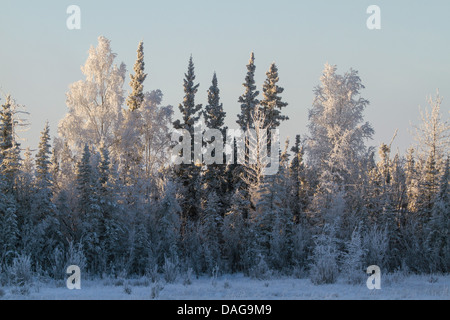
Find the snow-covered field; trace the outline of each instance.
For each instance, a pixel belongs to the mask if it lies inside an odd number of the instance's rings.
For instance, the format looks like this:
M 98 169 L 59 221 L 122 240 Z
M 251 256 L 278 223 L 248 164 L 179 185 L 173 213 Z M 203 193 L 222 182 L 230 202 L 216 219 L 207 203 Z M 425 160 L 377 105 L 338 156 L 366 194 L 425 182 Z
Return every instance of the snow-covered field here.
M 340 281 L 336 284 L 316 286 L 308 279 L 283 278 L 267 280 L 258 280 L 246 278 L 242 275 L 228 275 L 213 279 L 205 277 L 198 279 L 193 279 L 190 285 L 184 284 L 181 278 L 171 285 L 161 281 L 155 284 L 144 278 L 125 281 L 113 279 L 91 280 L 82 280 L 82 290 L 67 290 L 64 281 L 57 282 L 33 284 L 27 294 L 21 294 L 13 287 L 0 288 L 0 300 L 121 300 L 274 300 L 371 300 L 450 300 L 450 276 L 405 276 L 398 274 L 383 276 L 381 290 L 370 291 L 365 284 L 358 286 L 348 285 Z

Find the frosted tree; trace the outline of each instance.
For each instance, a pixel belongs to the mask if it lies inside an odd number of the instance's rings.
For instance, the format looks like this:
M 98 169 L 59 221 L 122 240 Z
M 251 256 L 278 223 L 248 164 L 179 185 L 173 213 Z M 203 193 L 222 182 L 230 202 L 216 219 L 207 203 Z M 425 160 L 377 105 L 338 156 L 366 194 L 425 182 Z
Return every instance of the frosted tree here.
M 431 215 L 434 200 L 439 190 L 439 182 L 441 177 L 444 172 L 445 160 L 449 153 L 450 147 L 449 139 L 450 135 L 450 125 L 448 120 L 444 120 L 441 113 L 442 98 L 438 91 L 434 100 L 430 95 L 428 102 L 431 109 L 430 111 L 421 112 L 421 118 L 422 122 L 420 126 L 416 127 L 416 139 L 418 143 L 418 153 L 419 161 L 423 164 L 420 175 L 419 187 L 421 191 L 418 200 L 418 205 L 420 213 L 424 221 L 428 221 Z
M 144 151 L 143 152 L 143 161 L 146 180 L 151 180 L 154 175 L 162 168 L 167 167 L 170 162 L 169 159 L 170 131 L 172 127 L 172 119 L 174 111 L 172 106 L 161 106 L 163 94 L 160 90 L 156 90 L 145 93 L 143 107 L 141 111 L 142 125 L 141 131 Z
M 211 86 L 208 91 L 208 105 L 205 106 L 204 117 L 206 127 L 212 129 L 217 129 L 221 130 L 224 135 L 224 131 L 225 127 L 224 128 L 226 113 L 223 108 L 223 104 L 220 101 L 220 90 L 218 86 L 218 81 L 216 73 L 214 73 Z
M 92 183 L 93 174 L 92 169 L 91 162 L 91 153 L 88 145 L 85 145 L 81 158 L 76 167 L 77 171 L 76 175 L 77 181 L 77 186 L 79 197 L 78 203 L 80 212 L 83 216 L 89 214 L 92 204 L 93 206 L 94 187 Z
M 16 247 L 19 235 L 19 230 L 16 213 L 16 205 L 14 197 L 9 193 L 4 193 L 3 190 L 0 194 L 0 265 L 5 265 L 11 262 L 17 252 Z M 3 189 L 5 188 L 5 181 L 4 177 L 0 173 L 0 188 Z
M 51 164 L 50 159 L 52 152 L 51 153 L 50 136 L 50 130 L 48 122 L 47 122 L 41 134 L 41 138 L 39 144 L 38 151 L 36 157 L 36 183 L 37 187 L 40 192 L 41 199 L 45 202 L 49 204 L 51 203 L 52 193 L 51 195 L 51 190 L 53 179 L 51 172 Z
M 109 40 L 102 36 L 98 38 L 98 44 L 97 48 L 91 47 L 88 58 L 85 64 L 81 69 L 86 79 L 70 85 L 70 90 L 67 94 L 67 105 L 69 109 L 68 113 L 64 119 L 59 123 L 59 133 L 69 144 L 74 151 L 82 151 L 86 144 L 96 146 L 100 145 L 100 141 L 104 140 L 107 146 L 111 146 L 115 141 L 115 132 L 117 132 L 121 121 L 121 107 L 124 101 L 124 97 L 123 86 L 125 78 L 126 66 L 122 63 L 119 67 L 113 63 L 117 55 L 112 52 Z
M 77 241 L 81 240 L 88 263 L 89 268 L 93 272 L 97 272 L 101 256 L 100 232 L 101 214 L 98 196 L 98 175 L 92 166 L 91 161 L 91 152 L 88 145 L 85 145 L 83 152 L 77 166 L 76 178 L 77 192 L 77 209 L 76 230 L 78 230 L 76 237 Z
M 253 229 L 256 234 L 257 246 L 258 251 L 271 266 L 278 269 L 282 268 L 289 262 L 291 254 L 292 248 L 291 244 L 292 238 L 293 218 L 288 201 L 288 190 L 289 186 L 288 173 L 288 155 L 287 153 L 288 141 L 285 150 L 281 156 L 280 168 L 277 175 L 263 177 L 260 185 L 255 191 L 256 195 L 255 210 L 252 215 L 252 225 Z
M 405 171 L 406 179 L 406 194 L 408 202 L 408 211 L 415 213 L 417 210 L 417 200 L 419 193 L 419 187 L 418 183 L 419 179 L 415 157 L 415 148 L 409 148 L 406 157 Z
M 313 105 L 309 112 L 309 128 L 310 134 L 308 142 L 308 153 L 310 162 L 318 171 L 318 177 L 325 172 L 329 172 L 325 178 L 341 185 L 351 183 L 351 177 L 358 174 L 355 170 L 359 167 L 358 163 L 367 156 L 367 150 L 364 143 L 366 139 L 370 139 L 374 132 L 369 123 L 363 123 L 363 112 L 370 102 L 359 96 L 362 89 L 364 89 L 357 71 L 351 70 L 343 75 L 338 75 L 336 66 L 326 64 L 321 79 L 321 83 L 315 90 L 315 96 Z
M 259 101 L 257 97 L 259 96 L 255 82 L 255 73 L 256 69 L 255 62 L 255 54 L 252 52 L 247 68 L 247 72 L 243 86 L 245 88 L 245 92 L 239 97 L 238 102 L 240 105 L 241 111 L 236 122 L 241 130 L 244 131 L 254 128 L 254 111 L 258 109 Z M 229 167 L 229 179 L 232 183 L 231 189 L 233 190 L 237 189 L 241 190 L 241 194 L 250 201 L 250 187 L 248 183 L 247 173 L 242 164 L 234 164 Z M 245 163 L 248 164 L 249 158 L 249 153 L 248 146 L 250 142 L 246 137 L 245 146 Z M 244 211 L 244 219 L 247 219 L 249 213 L 247 208 Z M 235 141 L 234 149 L 236 155 L 237 147 Z
M 164 263 L 166 258 L 173 259 L 177 259 L 180 240 L 180 228 L 181 226 L 179 217 L 181 216 L 181 208 L 177 200 L 176 187 L 173 182 L 164 180 L 162 183 L 162 198 L 158 203 L 155 215 L 155 219 L 154 223 L 155 227 L 155 233 L 157 237 L 154 242 L 157 246 L 156 261 L 161 267 Z
M 227 267 L 232 272 L 243 271 L 244 267 L 247 267 L 252 264 L 247 258 L 254 256 L 247 251 L 252 251 L 253 247 L 248 240 L 249 237 L 247 225 L 243 215 L 243 209 L 249 207 L 250 205 L 249 201 L 244 198 L 239 190 L 236 190 L 230 200 L 231 206 L 227 213 L 225 214 L 222 233 L 224 242 L 223 249 Z
M 306 168 L 304 156 L 305 156 L 305 152 L 303 144 L 301 140 L 301 136 L 297 134 L 296 138 L 295 143 L 291 150 L 295 154 L 291 162 L 289 170 L 290 174 L 290 182 L 291 180 L 290 190 L 292 201 L 291 208 L 296 221 L 300 223 L 305 222 L 305 211 L 307 207 L 308 203 L 308 184 Z
M 114 150 L 114 157 L 119 160 L 119 168 L 126 193 L 127 201 L 131 203 L 135 203 L 140 200 L 137 194 L 142 193 L 142 179 L 143 169 L 142 165 L 143 151 L 142 128 L 144 125 L 142 115 L 145 97 L 144 90 L 144 82 L 148 76 L 145 73 L 144 50 L 143 42 L 141 41 L 138 46 L 137 57 L 134 67 L 134 74 L 129 75 L 131 79 L 130 83 L 131 91 L 126 102 L 129 110 L 124 111 L 123 118 L 120 128 L 120 132 L 117 136 L 118 148 Z
M 364 262 L 366 266 L 375 265 L 379 266 L 381 268 L 387 268 L 389 256 L 389 244 L 390 240 L 387 228 L 373 223 L 363 235 L 363 247 L 366 253 Z
M 450 266 L 450 203 L 450 194 L 449 183 L 450 177 L 449 160 L 447 157 L 444 174 L 442 175 L 440 183 L 439 191 L 434 201 L 430 221 L 428 224 L 428 234 L 426 242 L 427 255 L 429 260 L 430 270 L 432 272 L 440 271 L 445 272 L 449 270 Z
M 144 89 L 143 84 L 147 76 L 145 73 L 144 50 L 144 45 L 142 40 L 139 44 L 137 54 L 137 58 L 136 62 L 134 66 L 134 70 L 135 74 L 130 76 L 131 79 L 130 86 L 132 90 L 131 94 L 128 96 L 127 103 L 130 111 L 135 111 L 141 108 L 144 101 Z
M 11 96 L 7 96 L 0 112 L 0 171 L 3 175 L 5 180 L 4 192 L 13 192 L 14 190 L 15 180 L 19 170 L 20 158 L 20 144 L 16 142 L 15 127 L 16 122 L 14 118 L 13 103 Z
M 345 246 L 345 251 L 343 255 L 341 270 L 345 278 L 346 282 L 355 285 L 363 283 L 363 282 L 366 277 L 364 268 L 366 267 L 364 264 L 365 254 L 365 250 L 363 246 L 363 242 L 361 232 L 361 228 L 359 225 L 353 232 L 350 240 L 346 241 Z
M 32 212 L 31 205 L 33 198 L 29 196 L 35 194 L 35 173 L 34 158 L 29 148 L 27 148 L 24 153 L 24 156 L 21 162 L 19 173 L 17 180 L 17 189 L 16 193 L 17 205 L 17 213 L 19 225 L 24 225 L 26 219 L 30 217 L 30 212 Z
M 198 187 L 201 183 L 200 178 L 200 165 L 193 163 L 188 164 L 183 164 L 175 168 L 175 173 L 181 184 L 183 198 L 180 204 L 183 209 L 183 214 L 187 217 L 196 220 L 199 218 L 199 205 L 201 193 L 198 191 Z M 192 138 L 194 135 L 194 127 L 200 119 L 202 106 L 203 105 L 195 103 L 195 96 L 198 91 L 199 84 L 194 84 L 195 78 L 195 70 L 192 55 L 189 61 L 188 71 L 185 75 L 184 84 L 184 88 L 185 96 L 183 102 L 179 107 L 182 117 L 182 121 L 176 120 L 173 124 L 175 129 L 178 130 L 183 129 L 189 131 Z M 191 150 L 191 159 L 193 159 L 195 143 L 193 143 Z
M 184 88 L 185 96 L 182 104 L 179 105 L 179 109 L 182 115 L 182 121 L 178 120 L 174 122 L 174 128 L 178 130 L 179 129 L 185 129 L 191 132 L 193 132 L 195 126 L 200 118 L 200 112 L 202 108 L 202 104 L 195 104 L 195 96 L 198 92 L 199 84 L 194 84 L 195 78 L 195 69 L 192 56 L 191 55 L 189 62 L 188 71 L 185 75 L 184 84 Z
M 436 170 L 441 171 L 441 176 L 445 170 L 441 170 L 445 165 L 445 160 L 450 151 L 450 123 L 443 116 L 441 112 L 441 107 L 443 100 L 438 91 L 434 99 L 430 96 L 428 99 L 428 103 L 431 110 L 425 110 L 425 112 L 421 111 L 421 124 L 415 127 L 415 135 L 418 145 L 418 156 L 424 161 L 429 158 L 436 163 Z
M 142 158 L 142 153 L 143 149 L 140 129 L 142 126 L 142 121 L 139 110 L 132 111 L 128 110 L 124 112 L 122 124 L 120 128 L 120 137 L 117 141 L 117 145 L 113 149 L 113 158 L 117 160 L 119 172 L 124 189 L 126 201 L 132 204 L 136 204 L 140 201 L 140 197 L 137 195 L 142 193 L 142 186 L 143 182 L 142 177 L 143 173 Z
M 99 241 L 102 249 L 100 262 L 104 268 L 112 268 L 108 264 L 116 263 L 121 249 L 116 244 L 123 239 L 124 229 L 119 218 L 120 210 L 117 204 L 119 197 L 116 182 L 116 176 L 115 169 L 111 162 L 109 150 L 102 141 L 99 150 L 99 160 L 97 169 L 98 175 L 98 181 L 96 185 L 98 194 L 98 204 L 100 212 L 99 219 Z
M 221 250 L 220 245 L 221 239 L 221 235 L 220 231 L 222 227 L 221 207 L 218 196 L 214 190 L 208 194 L 208 197 L 204 200 L 203 209 L 201 220 L 201 228 L 202 240 L 205 264 L 203 272 L 210 274 L 217 265 L 221 265 Z
M 271 159 L 269 159 L 267 145 L 269 129 L 265 125 L 266 122 L 264 113 L 256 107 L 252 114 L 253 132 L 247 135 L 243 140 L 245 147 L 245 151 L 248 152 L 245 156 L 245 162 L 241 165 L 242 171 L 240 178 L 245 186 L 242 190 L 246 193 L 254 208 L 260 197 L 258 194 L 261 187 L 264 182 L 265 170 L 275 163 L 270 163 Z M 279 154 L 273 157 L 279 163 Z
M 260 103 L 262 111 L 265 114 L 266 122 L 265 126 L 269 128 L 276 128 L 280 126 L 283 121 L 289 120 L 288 116 L 282 115 L 282 109 L 287 107 L 287 103 L 282 101 L 282 99 L 280 96 L 285 90 L 277 84 L 279 81 L 278 69 L 275 63 L 272 63 L 269 70 L 266 74 L 267 78 L 264 83 L 263 88 L 263 99 Z
M 228 184 L 226 172 L 227 168 L 224 164 L 226 160 L 222 156 L 223 163 L 219 163 L 209 164 L 205 167 L 202 179 L 204 186 L 206 201 L 209 197 L 208 193 L 212 192 L 216 193 L 215 198 L 217 195 L 221 210 L 226 210 Z M 218 85 L 217 75 L 214 73 L 211 86 L 208 91 L 208 105 L 206 105 L 203 113 L 205 125 L 207 129 L 213 129 L 221 131 L 222 137 L 226 137 L 227 131 L 227 127 L 225 127 L 225 121 L 226 113 L 223 109 L 223 105 L 220 101 L 220 91 Z M 216 157 L 216 152 L 220 152 L 220 150 L 207 150 L 212 158 Z M 218 142 L 223 145 L 226 141 L 222 140 Z M 214 141 L 210 139 L 206 143 L 210 144 Z M 223 216 L 224 212 L 220 211 L 220 215 Z M 216 140 L 218 137 L 214 137 Z
M 73 229 L 75 217 L 73 210 L 77 205 L 76 161 L 69 146 L 68 142 L 60 138 L 54 138 L 54 152 L 58 155 L 57 158 L 58 164 L 53 164 L 53 166 L 58 166 L 59 168 L 58 173 L 53 182 L 54 186 L 54 203 L 59 214 L 59 218 L 61 222 L 61 231 L 63 234 L 63 238 L 69 241 L 76 241 Z
M 280 168 L 278 174 L 272 177 L 274 178 L 271 187 L 273 195 L 273 211 L 275 215 L 271 230 L 270 247 L 270 255 L 268 261 L 270 261 L 273 268 L 280 270 L 289 266 L 292 261 L 292 254 L 294 249 L 293 244 L 294 222 L 294 217 L 290 205 L 290 200 L 288 196 L 289 192 L 289 156 L 288 152 L 289 140 L 287 140 L 284 152 L 280 155 Z
M 43 267 L 48 267 L 48 262 L 45 258 L 50 256 L 61 243 L 61 235 L 59 225 L 59 221 L 56 214 L 56 209 L 52 201 L 53 195 L 52 189 L 53 187 L 53 178 L 51 174 L 51 164 L 50 159 L 51 155 L 50 132 L 48 123 L 47 122 L 42 132 L 37 154 L 36 155 L 36 177 L 35 181 L 36 187 L 36 194 L 34 197 L 32 205 L 33 225 L 33 236 L 31 258 Z
M 253 113 L 259 102 L 257 98 L 260 92 L 256 90 L 255 79 L 254 80 L 256 67 L 255 64 L 255 57 L 253 52 L 247 67 L 248 72 L 243 85 L 245 89 L 244 94 L 240 97 L 238 101 L 241 105 L 241 112 L 238 116 L 237 124 L 239 125 L 242 130 L 247 130 L 248 127 L 253 128 Z
M 338 242 L 336 236 L 336 231 L 333 225 L 325 224 L 321 233 L 314 237 L 314 242 L 315 246 L 312 253 L 310 269 L 310 278 L 313 284 L 318 285 L 335 283 L 339 274 L 338 263 L 338 258 L 339 254 L 338 247 Z

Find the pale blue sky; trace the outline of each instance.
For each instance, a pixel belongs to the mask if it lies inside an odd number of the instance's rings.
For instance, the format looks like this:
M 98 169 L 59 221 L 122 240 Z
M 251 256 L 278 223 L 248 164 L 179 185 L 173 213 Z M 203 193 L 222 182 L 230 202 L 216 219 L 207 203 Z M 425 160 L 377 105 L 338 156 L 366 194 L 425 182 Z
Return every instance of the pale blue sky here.
M 284 100 L 290 104 L 286 111 L 291 120 L 283 124 L 282 135 L 293 138 L 298 133 L 305 135 L 307 131 L 308 113 L 313 97 L 312 89 L 318 84 L 325 63 L 337 64 L 340 74 L 351 68 L 358 70 L 366 88 L 361 94 L 372 103 L 365 113 L 366 120 L 371 122 L 376 132 L 372 145 L 389 142 L 396 129 L 400 131 L 395 145 L 403 153 L 411 142 L 410 123 L 416 123 L 419 116 L 419 105 L 426 107 L 426 96 L 435 92 L 438 87 L 444 99 L 443 110 L 447 117 L 450 103 L 450 1 L 356 0 L 335 1 L 261 0 L 122 1 L 0 0 L 0 86 L 3 92 L 12 94 L 18 103 L 26 105 L 32 125 L 28 133 L 22 135 L 29 140 L 22 145 L 37 148 L 39 133 L 48 119 L 50 123 L 52 135 L 56 135 L 58 122 L 66 114 L 65 97 L 69 84 L 82 79 L 80 68 L 84 63 L 90 46 L 97 44 L 97 37 L 102 34 L 111 40 L 113 51 L 118 54 L 117 63 L 125 62 L 130 73 L 135 61 L 138 42 L 144 40 L 148 77 L 145 90 L 161 89 L 165 95 L 164 104 L 172 104 L 176 110 L 183 97 L 182 81 L 190 54 L 193 54 L 200 91 L 196 102 L 205 104 L 213 72 L 217 71 L 224 107 L 228 114 L 228 125 L 233 126 L 239 109 L 238 98 L 243 92 L 242 86 L 250 53 L 254 51 L 256 56 L 257 82 L 260 90 L 271 61 L 275 61 L 279 67 L 280 83 L 285 89 Z M 66 8 L 73 3 L 80 6 L 82 14 L 81 30 L 71 31 L 66 28 Z M 382 17 L 382 31 L 373 31 L 366 29 L 367 7 L 373 4 L 380 6 Z

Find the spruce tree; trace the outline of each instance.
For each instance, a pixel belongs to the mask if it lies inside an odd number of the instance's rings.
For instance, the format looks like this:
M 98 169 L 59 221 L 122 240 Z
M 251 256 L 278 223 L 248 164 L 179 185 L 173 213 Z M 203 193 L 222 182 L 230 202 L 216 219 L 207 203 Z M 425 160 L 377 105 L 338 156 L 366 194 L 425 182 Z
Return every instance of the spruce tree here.
M 415 151 L 414 148 L 409 148 L 406 157 L 405 171 L 406 179 L 406 189 L 407 187 L 406 193 L 408 204 L 408 211 L 411 213 L 415 213 L 417 210 L 418 186 L 418 176 L 416 168 L 416 164 L 414 156 Z
M 141 108 L 144 101 L 144 91 L 143 84 L 146 79 L 147 75 L 145 73 L 144 50 L 144 45 L 142 40 L 139 44 L 137 52 L 137 58 L 136 62 L 134 66 L 134 70 L 135 74 L 130 76 L 131 79 L 130 84 L 132 91 L 127 100 L 127 105 L 130 111 L 135 111 Z
M 11 262 L 17 253 L 18 255 L 17 246 L 17 242 L 19 235 L 19 230 L 17 218 L 16 213 L 16 203 L 14 198 L 11 193 L 6 193 L 0 192 L 0 264 L 5 265 Z M 0 173 L 0 188 L 4 188 L 5 181 L 4 177 Z
M 199 211 L 201 192 L 199 192 L 199 185 L 201 185 L 200 176 L 200 168 L 197 164 L 192 163 L 188 164 L 183 164 L 175 168 L 175 173 L 181 184 L 183 198 L 180 204 L 183 210 L 184 218 L 189 218 L 195 220 L 199 219 Z M 195 70 L 192 55 L 189 61 L 188 71 L 185 75 L 184 84 L 184 89 L 185 95 L 183 103 L 178 106 L 182 115 L 182 121 L 178 120 L 173 123 L 175 129 L 178 130 L 184 129 L 190 133 L 192 138 L 194 137 L 194 127 L 200 119 L 202 106 L 201 104 L 195 104 L 195 96 L 199 88 L 199 84 L 194 84 L 195 78 Z M 195 138 L 193 141 L 190 155 L 192 160 L 194 154 Z
M 87 259 L 89 270 L 94 273 L 98 272 L 102 261 L 101 231 L 102 215 L 99 196 L 98 175 L 96 168 L 91 165 L 91 152 L 88 145 L 85 145 L 81 158 L 77 166 L 77 189 L 78 193 L 77 204 L 78 215 L 77 220 L 79 232 L 77 236 L 83 246 L 85 255 Z
M 222 234 L 224 242 L 223 247 L 224 256 L 226 260 L 227 269 L 233 272 L 244 271 L 244 268 L 249 266 L 251 264 L 247 259 L 253 255 L 246 254 L 254 248 L 249 246 L 251 244 L 248 240 L 249 236 L 249 228 L 247 228 L 248 224 L 244 219 L 242 208 L 246 208 L 250 206 L 249 201 L 243 196 L 239 190 L 236 190 L 230 200 L 231 207 L 227 212 L 224 218 Z
M 225 165 L 226 159 L 222 157 L 223 162 L 218 164 L 211 164 L 206 166 L 202 178 L 204 190 L 203 202 L 209 198 L 209 193 L 214 192 L 218 197 L 221 210 L 219 214 L 223 217 L 225 212 L 227 203 L 229 199 L 227 197 L 228 186 L 227 175 L 227 166 Z M 226 137 L 227 129 L 224 125 L 226 114 L 223 109 L 223 105 L 220 101 L 220 91 L 218 87 L 218 82 L 216 74 L 214 73 L 211 86 L 208 92 L 208 104 L 205 108 L 204 114 L 204 121 L 207 129 L 215 129 L 220 131 L 222 135 L 222 139 Z M 226 141 L 222 140 L 218 142 L 223 145 Z M 208 143 L 212 143 L 212 141 L 205 141 Z M 214 150 L 213 153 L 218 152 L 218 150 Z M 211 156 L 215 156 L 215 154 L 211 154 Z
M 428 234 L 426 244 L 427 255 L 429 259 L 430 269 L 431 272 L 445 272 L 449 270 L 450 266 L 450 190 L 449 186 L 450 176 L 450 161 L 447 157 L 444 174 L 442 175 L 439 187 L 439 191 L 434 200 L 431 215 L 430 221 L 428 224 Z
M 44 129 L 41 134 L 41 138 L 39 143 L 38 152 L 36 156 L 36 183 L 40 191 L 45 189 L 45 192 L 49 192 L 52 184 L 51 165 L 50 159 L 51 155 L 50 134 L 50 130 L 48 122 L 47 122 Z M 51 195 L 49 195 L 49 200 L 51 200 Z
M 51 155 L 50 134 L 50 130 L 47 122 L 42 132 L 37 154 L 36 155 L 36 194 L 32 205 L 34 238 L 33 250 L 31 254 L 34 261 L 38 263 L 43 267 L 49 267 L 46 257 L 49 257 L 62 242 L 59 224 L 56 213 L 56 209 L 52 201 L 53 195 L 52 189 L 53 187 L 53 179 L 51 173 L 51 164 L 50 159 Z
M 291 206 L 294 217 L 297 223 L 305 222 L 305 214 L 304 214 L 308 204 L 308 185 L 306 173 L 306 169 L 304 161 L 304 148 L 301 141 L 301 136 L 297 134 L 296 138 L 295 143 L 291 150 L 294 154 L 289 170 L 290 174 L 291 186 L 290 184 L 291 190 L 292 203 Z
M 15 187 L 15 179 L 19 171 L 20 157 L 20 145 L 16 141 L 14 128 L 15 124 L 12 106 L 13 102 L 10 96 L 7 96 L 6 101 L 2 106 L 2 110 L 0 110 L 0 170 L 5 179 L 4 192 L 13 192 Z
M 279 81 L 278 69 L 275 63 L 272 63 L 269 70 L 266 74 L 267 78 L 264 83 L 263 88 L 263 99 L 260 104 L 261 104 L 261 109 L 265 115 L 266 122 L 265 127 L 273 129 L 279 127 L 282 121 L 290 120 L 287 116 L 281 114 L 282 109 L 286 107 L 288 104 L 282 101 L 282 97 L 278 96 L 284 92 L 283 88 L 278 86 L 277 84 Z
M 218 197 L 215 191 L 212 191 L 204 201 L 201 223 L 201 229 L 204 257 L 205 261 L 204 272 L 211 274 L 216 265 L 221 266 L 221 250 L 220 246 L 221 240 L 221 230 L 223 222 L 221 215 L 221 205 Z
M 85 145 L 81 158 L 77 165 L 77 177 L 78 203 L 79 213 L 82 215 L 87 215 L 90 211 L 94 198 L 94 188 L 92 182 L 92 177 L 93 173 L 90 161 L 91 157 L 91 153 L 89 149 L 88 145 Z
M 245 89 L 244 94 L 240 97 L 238 101 L 241 105 L 241 112 L 238 116 L 237 124 L 239 125 L 242 130 L 246 130 L 249 128 L 253 128 L 253 113 L 259 102 L 257 98 L 260 92 L 256 90 L 255 79 L 254 80 L 256 67 L 255 64 L 255 57 L 252 51 L 251 56 L 249 63 L 247 67 L 248 72 L 243 85 Z
M 189 62 L 188 71 L 185 75 L 184 84 L 184 90 L 185 94 L 184 98 L 183 103 L 179 105 L 179 109 L 182 115 L 182 121 L 178 120 L 174 121 L 174 128 L 178 130 L 182 129 L 186 129 L 192 134 L 194 129 L 194 125 L 199 121 L 200 117 L 202 106 L 201 104 L 195 104 L 195 96 L 198 92 L 199 84 L 194 84 L 195 78 L 195 69 L 193 61 L 193 57 L 191 55 Z
M 218 86 L 218 81 L 216 73 L 214 73 L 211 86 L 208 91 L 208 105 L 205 106 L 204 117 L 206 127 L 210 129 L 216 129 L 220 130 L 225 137 L 225 129 L 224 125 L 225 123 L 226 113 L 223 108 L 223 104 L 220 101 L 220 90 Z

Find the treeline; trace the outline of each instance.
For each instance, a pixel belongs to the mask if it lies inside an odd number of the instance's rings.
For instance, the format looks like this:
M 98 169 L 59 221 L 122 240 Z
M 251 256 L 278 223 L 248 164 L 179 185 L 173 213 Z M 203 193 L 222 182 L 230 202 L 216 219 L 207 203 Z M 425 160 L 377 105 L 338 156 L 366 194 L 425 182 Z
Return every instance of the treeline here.
M 431 112 L 424 114 L 422 125 L 417 128 L 418 145 L 402 156 L 383 143 L 377 151 L 365 145 L 375 132 L 370 124 L 364 122 L 363 112 L 370 103 L 359 95 L 364 86 L 355 70 L 339 75 L 335 66 L 326 65 L 309 114 L 309 136 L 297 136 L 292 146 L 288 140 L 279 154 L 280 168 L 276 175 L 263 176 L 264 162 L 207 166 L 199 163 L 170 166 L 172 129 L 183 129 L 193 132 L 196 125 L 225 132 L 226 113 L 221 102 L 218 78 L 214 73 L 205 106 L 195 102 L 200 85 L 195 83 L 195 71 L 192 56 L 184 80 L 185 98 L 179 107 L 181 119 L 174 121 L 172 106 L 162 106 L 162 91 L 144 92 L 145 71 L 143 42 L 139 43 L 138 54 L 127 97 L 124 88 L 126 66 L 114 64 L 115 57 L 106 38 L 100 36 L 98 46 L 90 49 L 88 59 L 82 69 L 86 78 L 71 85 L 67 97 L 68 114 L 60 123 L 57 137 L 51 142 L 49 125 L 44 126 L 36 155 L 27 150 L 22 155 L 15 128 L 18 120 L 13 99 L 7 96 L 0 114 L 0 271 L 6 272 L 11 265 L 27 259 L 35 272 L 57 279 L 64 278 L 66 266 L 74 264 L 93 276 L 126 274 L 131 276 L 162 272 L 171 266 L 182 272 L 192 271 L 198 275 L 216 272 L 240 272 L 261 278 L 273 272 L 303 276 L 309 275 L 314 283 L 332 283 L 341 274 L 351 282 L 360 281 L 368 265 L 378 265 L 386 272 L 401 268 L 420 273 L 448 272 L 450 264 L 449 220 L 449 126 L 440 113 L 441 98 L 430 99 Z M 255 58 L 252 53 L 244 83 L 245 92 L 238 98 L 242 110 L 235 121 L 240 129 L 277 129 L 289 118 L 282 112 L 288 105 L 283 101 L 277 66 L 272 63 L 260 93 L 255 82 Z

